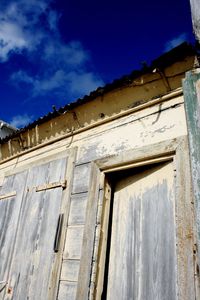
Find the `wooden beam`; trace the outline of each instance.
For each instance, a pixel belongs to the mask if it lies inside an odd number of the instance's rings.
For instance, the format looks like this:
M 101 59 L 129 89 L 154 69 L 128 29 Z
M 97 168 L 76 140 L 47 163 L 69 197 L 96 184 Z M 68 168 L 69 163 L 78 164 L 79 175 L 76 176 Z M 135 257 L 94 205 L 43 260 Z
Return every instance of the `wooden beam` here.
M 197 41 L 200 43 L 200 5 L 199 0 L 190 0 L 191 10 L 192 16 L 193 30 Z
M 188 129 L 189 141 L 190 160 L 192 177 L 192 183 L 194 195 L 195 207 L 196 223 L 197 235 L 198 257 L 198 262 L 200 266 L 200 69 L 195 69 L 197 70 L 190 71 L 186 73 L 186 77 L 183 83 L 183 88 L 185 103 L 186 116 Z

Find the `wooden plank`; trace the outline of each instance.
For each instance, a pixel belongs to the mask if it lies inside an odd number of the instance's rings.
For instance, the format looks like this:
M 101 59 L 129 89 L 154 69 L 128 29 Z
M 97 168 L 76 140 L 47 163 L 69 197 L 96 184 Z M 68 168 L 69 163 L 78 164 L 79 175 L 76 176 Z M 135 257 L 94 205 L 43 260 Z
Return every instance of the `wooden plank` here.
M 200 174 L 200 70 L 198 69 L 191 72 L 186 73 L 186 77 L 183 83 L 185 104 L 187 123 L 188 127 L 189 141 L 190 159 L 192 178 L 192 184 L 194 193 L 195 203 L 195 209 L 197 232 L 197 239 L 198 247 L 196 249 L 200 249 L 200 186 L 199 182 Z M 200 267 L 200 251 L 198 250 L 198 264 Z
M 87 206 L 86 213 L 86 221 L 84 229 L 83 242 L 82 247 L 80 267 L 76 299 L 79 300 L 88 299 L 89 291 L 90 278 L 92 266 L 91 263 L 92 263 L 93 249 L 95 233 L 96 218 L 97 212 L 97 208 L 99 192 L 99 186 L 100 172 L 96 165 L 92 164 L 91 170 L 90 181 L 90 187 Z
M 102 291 L 103 291 L 104 275 L 105 269 L 106 251 L 107 247 L 108 231 L 108 227 L 110 211 L 111 193 L 111 186 L 107 179 L 105 179 L 105 184 L 104 189 L 100 192 L 103 193 L 103 198 L 101 194 L 99 200 L 103 203 L 100 203 L 102 207 L 102 212 L 101 216 L 99 216 L 101 227 L 100 237 L 98 251 L 97 256 L 93 255 L 93 260 L 96 260 L 97 268 L 97 272 L 96 277 L 94 283 L 94 289 L 92 290 L 90 296 L 92 300 L 93 298 L 97 299 L 101 299 Z M 94 296 L 91 294 L 94 293 Z
M 63 224 L 63 229 L 61 233 L 60 242 L 60 249 L 63 251 L 59 251 L 56 257 L 58 259 L 54 261 L 54 270 L 56 270 L 52 273 L 51 280 L 51 285 L 55 291 L 58 291 L 59 282 L 55 278 L 54 274 L 61 274 L 61 262 L 63 258 L 63 255 L 66 237 L 66 230 L 68 221 L 70 205 L 70 197 L 72 189 L 73 175 L 77 148 L 73 148 L 69 150 L 71 151 L 66 151 L 69 155 L 67 159 L 67 166 L 66 171 L 65 178 L 67 178 L 67 187 L 63 192 L 63 197 L 61 205 L 61 210 L 60 212 L 64 215 Z M 54 300 L 54 295 L 52 297 Z
M 63 259 L 80 259 L 81 255 L 82 246 L 83 238 L 83 234 L 84 226 L 71 226 L 67 228 L 67 232 L 66 237 L 65 247 L 63 255 Z
M 62 268 L 61 273 L 60 280 L 70 281 L 77 282 L 78 280 L 78 276 L 80 264 L 80 260 L 64 260 L 62 264 Z
M 116 183 L 114 198 L 111 237 L 111 244 L 109 260 L 109 269 L 107 277 L 108 282 L 107 291 L 105 290 L 103 295 L 107 300 L 118 299 L 147 299 L 151 300 L 160 299 L 178 299 L 176 283 L 177 281 L 176 266 L 175 215 L 175 206 L 173 186 L 174 180 L 173 163 L 167 163 L 154 166 L 143 168 L 134 172 Z
M 56 299 L 61 300 L 74 300 L 76 299 L 76 295 L 77 283 L 65 281 L 60 281 L 59 291 L 58 298 Z
M 199 1 L 197 0 L 190 0 L 190 1 L 192 16 L 193 30 L 195 34 L 196 38 L 196 39 L 200 44 L 200 10 Z
M 75 167 L 74 174 L 73 185 L 72 192 L 73 194 L 78 193 L 87 192 L 89 187 L 90 169 L 90 164 L 82 164 L 84 165 L 79 165 Z
M 135 161 L 126 165 L 121 165 L 121 163 L 118 165 L 113 166 L 112 168 L 104 169 L 104 173 L 106 174 L 107 173 L 120 171 L 125 170 L 142 166 L 146 165 L 157 164 L 163 162 L 169 161 L 172 160 L 174 155 L 173 154 L 168 155 L 170 154 L 164 156 L 156 158 L 151 158 L 146 160 L 140 161 Z
M 176 152 L 175 151 L 181 141 L 185 139 L 185 136 L 176 139 L 172 139 L 138 148 L 136 147 L 133 152 L 133 150 L 128 150 L 118 154 L 103 158 L 104 159 L 99 159 L 95 161 L 100 170 L 106 171 L 115 170 L 116 168 L 120 169 L 124 169 L 130 165 L 130 164 L 134 164 L 135 165 L 141 163 L 141 165 L 145 164 L 146 160 L 148 165 L 148 161 L 153 162 L 154 159 L 158 161 L 159 163 L 159 160 L 165 159 L 165 156 L 167 157 L 166 160 L 171 159 L 171 155 Z
M 71 196 L 71 203 L 69 215 L 68 225 L 80 225 L 85 223 L 86 208 L 87 202 L 88 193 L 83 193 L 81 194 L 75 194 Z
M 178 145 L 176 152 L 175 162 L 176 170 L 176 183 L 175 187 L 176 193 L 176 221 L 177 251 L 177 258 L 178 280 L 179 298 L 184 300 L 191 299 L 189 300 L 199 299 L 198 295 L 195 296 L 195 279 L 198 286 L 198 278 L 199 277 L 195 276 L 196 270 L 196 252 L 194 248 L 196 241 L 194 225 L 194 202 L 191 181 L 191 176 L 189 156 L 188 142 L 186 141 Z M 198 287 L 197 289 L 199 294 Z

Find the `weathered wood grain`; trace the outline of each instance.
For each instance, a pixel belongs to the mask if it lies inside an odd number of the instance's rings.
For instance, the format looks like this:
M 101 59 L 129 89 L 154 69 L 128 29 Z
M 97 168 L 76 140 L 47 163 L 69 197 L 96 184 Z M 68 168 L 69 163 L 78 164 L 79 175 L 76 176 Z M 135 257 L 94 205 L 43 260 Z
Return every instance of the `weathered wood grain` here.
M 16 191 L 16 195 L 12 197 L 2 199 L 0 202 L 0 262 L 0 281 L 8 281 L 9 277 L 9 272 L 12 259 L 13 252 L 18 225 L 18 222 L 20 211 L 22 199 L 24 191 L 24 184 L 26 180 L 27 173 L 24 172 L 17 175 L 18 176 L 14 175 L 4 179 L 4 183 L 1 189 L 1 194 L 7 194 L 14 190 Z M 0 299 L 3 299 L 3 296 L 7 288 L 7 284 L 5 289 L 0 292 Z M 4 284 L 0 284 L 0 290 L 6 285 Z
M 108 276 L 107 299 L 136 299 L 141 300 L 145 299 L 154 300 L 173 300 L 178 299 L 176 286 L 177 278 L 176 270 L 175 235 L 175 215 L 173 183 L 174 176 L 172 163 L 151 167 L 150 167 L 134 176 L 130 176 L 118 182 L 115 189 L 111 238 L 111 244 Z
M 100 234 L 99 239 L 98 250 L 97 255 L 93 254 L 93 260 L 96 265 L 94 268 L 96 269 L 96 275 L 93 282 L 92 282 L 91 281 L 90 295 L 90 299 L 101 299 L 101 297 L 103 289 L 104 278 L 105 266 L 106 254 L 108 235 L 108 228 L 110 211 L 111 193 L 111 186 L 107 179 L 107 177 L 104 182 L 104 188 L 100 191 L 99 204 L 102 207 L 101 212 L 102 213 L 97 216 L 97 221 L 100 225 Z M 95 237 L 95 241 L 97 239 L 96 235 Z
M 187 141 L 180 143 L 176 150 L 176 157 L 175 161 L 176 169 L 176 223 L 177 249 L 177 258 L 178 280 L 179 299 L 184 300 L 191 299 L 189 300 L 199 299 L 199 281 L 196 270 L 196 251 L 195 247 L 196 241 L 196 231 L 194 228 L 194 202 L 192 189 L 191 182 L 191 176 L 189 156 L 188 142 Z M 197 293 L 195 296 L 195 280 L 196 279 Z
M 90 187 L 87 205 L 86 214 L 86 222 L 84 227 L 84 231 L 82 247 L 80 267 L 78 282 L 76 299 L 79 300 L 88 299 L 89 294 L 90 274 L 91 276 L 92 266 L 93 246 L 94 244 L 95 230 L 97 211 L 98 198 L 99 194 L 99 186 L 100 172 L 96 165 L 92 164 L 90 179 Z
M 78 281 L 78 277 L 80 262 L 80 260 L 63 260 L 61 274 L 60 278 L 61 282 L 63 280 L 72 282 L 76 282 Z
M 60 283 L 58 297 L 57 299 L 60 300 L 74 300 L 76 299 L 76 295 L 77 283 L 65 281 L 60 281 Z
M 68 225 L 80 225 L 85 223 L 86 208 L 87 202 L 88 193 L 83 193 L 79 194 L 75 194 L 71 196 L 71 201 L 70 210 L 69 214 Z
M 73 185 L 72 192 L 73 194 L 78 193 L 80 193 L 87 192 L 89 188 L 89 184 L 90 172 L 91 167 L 89 163 L 87 164 L 86 164 L 75 166 L 74 173 Z
M 153 163 L 154 159 L 158 161 L 159 163 L 159 157 L 161 161 L 162 160 L 166 157 L 169 161 L 169 156 L 174 154 L 176 149 L 181 141 L 185 139 L 185 136 L 181 137 L 177 138 L 179 139 L 171 139 L 160 142 L 142 147 L 137 148 L 125 151 L 122 153 L 117 154 L 100 159 L 96 160 L 95 162 L 99 168 L 100 169 L 104 171 L 110 171 L 111 169 L 115 171 L 115 168 L 119 170 L 125 169 L 125 165 L 129 165 L 132 163 L 135 165 L 140 162 L 143 166 L 145 163 L 145 159 L 148 163 L 146 164 L 151 164 L 151 159 Z
M 199 252 L 200 246 L 200 184 L 199 180 L 200 176 L 200 70 L 198 69 L 191 72 L 186 73 L 186 77 L 183 83 L 186 114 L 189 138 L 190 162 L 191 165 L 192 183 L 194 194 L 195 205 L 196 225 L 197 229 L 198 257 L 198 264 L 200 267 L 200 250 Z M 197 5 L 197 1 L 190 1 L 196 5 Z M 199 7 L 196 12 L 199 13 Z
M 129 123 L 121 124 L 116 124 L 108 130 L 103 132 L 99 132 L 95 137 L 91 135 L 84 141 L 80 141 L 77 159 L 78 163 L 83 163 L 119 153 L 123 153 L 123 151 L 134 148 L 153 144 L 187 134 L 186 123 L 184 117 L 184 108 L 183 105 L 171 108 L 165 110 L 161 109 L 159 113 L 139 117 L 137 120 L 129 120 Z
M 16 241 L 8 286 L 11 288 L 11 293 L 7 295 L 5 299 L 20 299 L 26 298 L 35 299 L 45 299 L 52 287 L 50 285 L 50 278 L 51 276 L 53 263 L 56 255 L 53 250 L 58 218 L 60 212 L 62 196 L 62 187 L 45 191 L 37 192 L 33 190 L 27 191 L 23 202 Z M 27 181 L 27 186 L 31 185 L 36 186 L 54 181 L 58 181 L 64 178 L 66 166 L 66 159 L 62 159 L 57 161 L 53 161 L 45 165 L 38 166 L 30 170 Z
M 65 259 L 80 259 L 81 255 L 82 246 L 83 238 L 83 234 L 84 226 L 71 226 L 67 228 L 67 232 L 66 237 L 65 247 L 63 255 L 64 260 Z

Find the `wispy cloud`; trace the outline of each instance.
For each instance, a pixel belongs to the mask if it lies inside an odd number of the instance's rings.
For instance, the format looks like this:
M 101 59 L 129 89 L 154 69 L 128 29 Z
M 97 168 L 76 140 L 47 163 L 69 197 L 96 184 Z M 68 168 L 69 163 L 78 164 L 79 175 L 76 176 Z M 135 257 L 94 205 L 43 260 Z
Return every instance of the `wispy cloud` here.
M 187 33 L 183 33 L 179 35 L 166 42 L 164 47 L 164 51 L 166 52 L 170 50 L 184 42 L 187 41 Z
M 64 42 L 59 31 L 59 22 L 60 14 L 51 7 L 51 0 L 13 0 L 6 5 L 0 4 L 1 13 L 0 14 L 0 62 L 4 63 L 8 61 L 13 54 L 23 54 L 29 64 L 35 64 L 37 60 L 37 71 L 33 68 L 17 70 L 10 77 L 10 82 L 21 89 L 21 85 L 27 85 L 30 91 L 32 97 L 48 94 L 50 92 L 61 95 L 65 94 L 69 97 L 77 97 L 82 95 L 103 84 L 102 80 L 91 68 L 91 59 L 90 54 L 83 46 L 80 41 L 72 41 L 68 43 Z
M 6 62 L 10 57 L 14 53 L 19 53 L 23 51 L 21 50 L 32 51 L 36 49 L 36 48 L 46 36 L 46 32 L 39 27 L 40 20 L 40 16 L 44 14 L 44 16 L 47 14 L 46 19 L 48 15 L 46 12 L 48 5 L 48 1 L 36 0 L 18 0 L 16 1 L 7 1 L 7 3 L 4 2 L 0 4 L 0 58 L 1 62 Z
M 13 117 L 10 121 L 10 124 L 14 127 L 19 128 L 23 127 L 27 125 L 33 121 L 33 116 L 29 116 L 26 114 L 22 114 L 24 115 L 17 115 Z

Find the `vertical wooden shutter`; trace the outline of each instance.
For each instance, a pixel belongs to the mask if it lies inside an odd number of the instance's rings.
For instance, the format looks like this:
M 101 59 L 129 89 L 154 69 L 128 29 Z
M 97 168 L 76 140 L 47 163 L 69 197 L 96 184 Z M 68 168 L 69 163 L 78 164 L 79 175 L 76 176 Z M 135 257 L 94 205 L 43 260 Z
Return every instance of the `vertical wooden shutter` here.
M 4 299 L 11 299 L 18 300 L 27 299 L 38 300 L 49 299 L 48 295 L 53 287 L 51 285 L 53 275 L 56 282 L 57 278 L 54 270 L 57 252 L 54 251 L 54 244 L 57 231 L 57 226 L 61 209 L 62 198 L 66 172 L 67 160 L 65 157 L 42 165 L 31 168 L 28 173 L 26 182 L 24 181 L 19 184 L 24 187 L 24 195 L 19 216 L 18 227 L 11 266 L 8 278 L 8 287 Z M 20 176 L 17 173 L 16 177 Z

